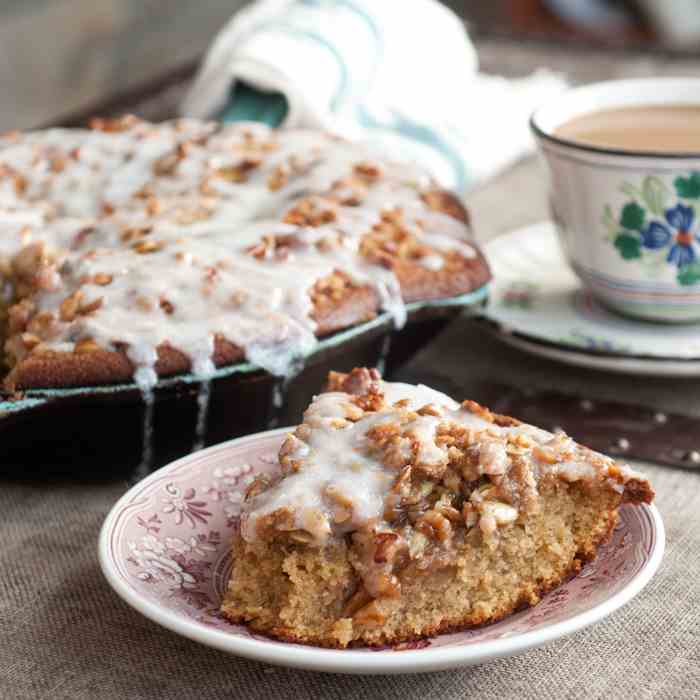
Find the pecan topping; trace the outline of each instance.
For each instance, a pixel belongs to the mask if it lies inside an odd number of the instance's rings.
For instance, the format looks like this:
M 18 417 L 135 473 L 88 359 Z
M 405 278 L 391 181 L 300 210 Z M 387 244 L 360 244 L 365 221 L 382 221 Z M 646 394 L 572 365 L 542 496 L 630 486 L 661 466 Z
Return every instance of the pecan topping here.
M 258 157 L 247 157 L 235 165 L 219 168 L 216 172 L 217 176 L 230 182 L 238 183 L 245 182 L 248 178 L 249 174 L 262 163 L 262 159 Z
M 167 242 L 163 240 L 153 240 L 149 239 L 147 240 L 140 240 L 133 244 L 132 248 L 139 254 L 147 254 L 157 252 L 163 249 Z
M 268 188 L 273 192 L 278 190 L 285 186 L 288 182 L 289 176 L 287 169 L 281 165 L 276 167 L 268 179 Z
M 113 281 L 113 276 L 109 274 L 103 273 L 98 273 L 93 276 L 92 280 L 96 285 L 103 286 L 109 285 Z
M 81 301 L 83 297 L 83 291 L 78 290 L 71 295 L 63 300 L 59 308 L 59 317 L 61 321 L 70 322 L 75 319 L 79 312 Z
M 162 297 L 159 302 L 160 307 L 166 314 L 171 315 L 174 313 L 175 308 L 173 304 L 168 300 Z
M 75 352 L 79 354 L 89 353 L 97 351 L 101 349 L 99 345 L 91 338 L 85 338 L 78 341 L 75 346 Z
M 386 620 L 386 616 L 379 607 L 377 600 L 373 600 L 355 613 L 353 616 L 353 621 L 358 624 L 369 626 L 382 626 Z
M 376 180 L 382 176 L 382 172 L 379 166 L 371 163 L 364 162 L 357 164 L 354 168 L 354 174 L 365 180 L 370 182 Z
M 331 202 L 320 198 L 307 198 L 299 202 L 294 208 L 290 209 L 284 217 L 282 222 L 299 226 L 307 226 L 316 227 L 336 221 L 337 217 L 337 213 Z

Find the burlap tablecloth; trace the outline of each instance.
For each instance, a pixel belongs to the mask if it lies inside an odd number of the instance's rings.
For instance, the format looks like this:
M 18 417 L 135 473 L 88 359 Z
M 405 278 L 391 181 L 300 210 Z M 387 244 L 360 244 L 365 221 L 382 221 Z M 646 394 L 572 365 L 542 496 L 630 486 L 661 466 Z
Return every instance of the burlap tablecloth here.
M 636 599 L 600 624 L 539 649 L 477 667 L 424 675 L 359 677 L 327 675 L 267 666 L 211 650 L 161 629 L 122 603 L 103 580 L 96 556 L 97 535 L 104 516 L 126 487 L 124 481 L 100 484 L 0 482 L 0 699 L 64 698 L 292 698 L 385 699 L 462 698 L 700 698 L 700 474 L 642 464 L 657 489 L 657 503 L 667 527 L 667 551 L 659 573 Z M 466 321 L 458 321 L 412 364 L 411 371 L 442 375 L 459 385 L 460 377 L 489 376 L 518 386 L 541 387 L 643 403 L 659 408 L 700 414 L 700 381 L 647 380 L 576 370 L 527 356 L 480 335 Z M 546 217 L 543 184 L 532 158 L 469 198 L 480 237 L 487 237 Z M 698 65 L 681 67 L 640 59 L 612 59 L 591 55 L 553 54 L 494 43 L 482 47 L 487 66 L 501 70 L 523 71 L 540 63 L 552 63 L 583 78 L 696 70 Z

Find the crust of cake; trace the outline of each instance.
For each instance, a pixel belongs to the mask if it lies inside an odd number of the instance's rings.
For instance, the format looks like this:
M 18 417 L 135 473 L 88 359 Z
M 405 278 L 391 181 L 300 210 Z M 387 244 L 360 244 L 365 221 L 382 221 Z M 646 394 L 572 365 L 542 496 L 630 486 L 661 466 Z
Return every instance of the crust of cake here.
M 494 623 L 520 609 L 536 605 L 544 595 L 578 573 L 585 562 L 594 559 L 600 545 L 609 540 L 618 519 L 618 507 L 622 498 L 617 494 L 606 492 L 591 502 L 590 495 L 577 487 L 571 487 L 576 503 L 589 503 L 593 525 L 588 525 L 588 532 L 578 533 L 575 551 L 572 556 L 560 559 L 559 566 L 535 582 L 524 581 L 512 591 L 508 599 L 480 606 L 479 609 L 456 618 L 448 616 L 438 622 L 425 624 L 420 630 L 411 629 L 409 625 L 360 629 L 359 635 L 350 631 L 345 639 L 340 639 L 333 633 L 327 630 L 322 634 L 299 634 L 293 625 L 261 623 L 254 617 L 257 611 L 237 609 L 230 589 L 221 608 L 222 614 L 233 623 L 246 624 L 255 631 L 286 641 L 332 648 L 360 646 L 380 647 L 415 642 L 438 634 L 454 632 Z M 234 563 L 240 555 L 240 549 L 246 546 L 238 535 L 234 540 Z M 424 585 L 428 586 L 430 582 L 427 578 L 401 595 L 411 597 Z M 318 561 L 322 555 L 318 549 L 316 553 L 307 552 L 306 566 L 310 570 L 309 559 Z M 522 524 L 514 524 L 501 533 L 501 537 L 507 537 L 509 529 L 522 528 Z M 554 498 L 562 498 L 560 490 L 550 495 Z M 484 547 L 483 543 L 475 545 L 471 543 L 464 546 Z M 324 609 L 333 608 L 324 600 Z M 311 594 L 318 598 L 320 591 L 315 591 Z M 502 562 L 505 566 L 509 560 L 506 556 Z M 250 563 L 244 555 L 244 563 Z M 353 624 L 348 620 L 351 630 Z
M 11 392 L 26 389 L 54 388 L 103 385 L 132 381 L 134 368 L 124 351 L 96 348 L 86 352 L 33 351 L 13 367 L 4 381 L 4 388 Z M 404 301 L 408 303 L 417 301 L 451 297 L 470 292 L 486 284 L 491 276 L 487 262 L 478 247 L 474 244 L 475 257 L 467 258 L 455 253 L 445 253 L 443 269 L 430 271 L 413 259 L 403 259 L 397 256 L 388 261 L 400 284 Z M 317 324 L 316 336 L 321 337 L 372 319 L 378 314 L 379 300 L 371 286 L 355 286 L 339 272 L 329 278 L 331 282 L 339 280 L 338 285 L 327 287 L 323 279 L 311 293 L 314 309 L 312 316 Z M 157 347 L 158 360 L 154 368 L 159 376 L 166 377 L 188 372 L 190 368 L 190 359 L 183 353 L 167 344 Z M 467 224 L 469 219 L 466 209 L 454 195 L 445 191 L 429 192 L 426 202 L 430 208 L 449 215 Z M 240 361 L 245 357 L 242 349 L 221 337 L 215 337 L 213 360 L 216 367 L 223 367 Z

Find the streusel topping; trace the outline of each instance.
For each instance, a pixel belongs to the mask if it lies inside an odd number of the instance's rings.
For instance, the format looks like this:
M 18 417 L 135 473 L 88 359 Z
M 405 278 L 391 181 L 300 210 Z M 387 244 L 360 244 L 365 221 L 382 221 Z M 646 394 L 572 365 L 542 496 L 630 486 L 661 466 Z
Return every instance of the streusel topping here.
M 340 390 L 318 395 L 304 414 L 304 422 L 287 437 L 279 453 L 282 475 L 273 483 L 254 483 L 243 510 L 242 535 L 249 541 L 293 532 L 304 541 L 320 544 L 356 531 L 391 532 L 410 543 L 414 529 L 439 542 L 448 542 L 456 528 L 478 527 L 486 535 L 494 534 L 499 526 L 515 522 L 520 515 L 538 508 L 538 489 L 545 480 L 561 480 L 594 488 L 609 488 L 622 493 L 628 481 L 645 478 L 627 466 L 582 446 L 563 433 L 553 433 L 497 415 L 469 400 L 460 405 L 447 396 L 424 386 L 384 382 L 374 370 L 357 370 L 341 379 Z

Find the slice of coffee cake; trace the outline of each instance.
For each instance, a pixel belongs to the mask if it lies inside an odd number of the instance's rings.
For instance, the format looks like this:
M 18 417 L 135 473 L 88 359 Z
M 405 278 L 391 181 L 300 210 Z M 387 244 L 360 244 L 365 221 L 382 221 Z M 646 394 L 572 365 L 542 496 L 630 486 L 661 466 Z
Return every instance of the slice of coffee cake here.
M 553 434 L 508 417 L 497 415 L 473 402 L 458 403 L 429 387 L 383 382 L 375 370 L 355 369 L 351 374 L 331 374 L 328 391 L 316 397 L 304 415 L 304 422 L 285 439 L 279 454 L 281 473 L 271 481 L 254 481 L 246 497 L 240 528 L 233 540 L 234 567 L 221 612 L 232 621 L 248 623 L 254 630 L 280 638 L 333 647 L 394 643 L 500 619 L 522 605 L 535 605 L 543 594 L 580 569 L 612 531 L 620 504 L 651 502 L 654 491 L 645 477 L 626 466 L 580 445 L 564 434 Z

